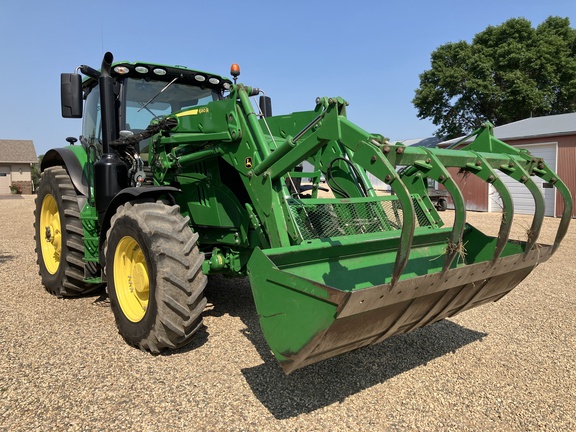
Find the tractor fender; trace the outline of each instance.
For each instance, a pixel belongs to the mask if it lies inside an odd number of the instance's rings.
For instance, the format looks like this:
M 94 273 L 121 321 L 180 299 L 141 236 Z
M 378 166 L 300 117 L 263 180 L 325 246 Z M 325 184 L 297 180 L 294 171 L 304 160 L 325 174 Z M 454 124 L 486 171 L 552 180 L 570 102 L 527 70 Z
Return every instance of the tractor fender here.
M 173 195 L 182 191 L 178 188 L 167 186 L 150 186 L 148 187 L 131 187 L 121 190 L 111 201 L 107 209 L 101 225 L 99 241 L 100 263 L 104 266 L 103 246 L 106 239 L 106 235 L 111 225 L 111 217 L 115 214 L 118 207 L 130 201 L 152 200 L 156 200 L 161 197 L 168 200 L 171 205 L 177 204 Z
M 86 161 L 86 157 L 84 149 L 78 146 L 72 150 L 68 147 L 52 149 L 47 152 L 44 156 L 41 163 L 41 171 L 44 171 L 46 168 L 54 166 L 63 166 L 67 171 L 76 190 L 85 197 L 87 197 L 89 193 L 88 181 L 83 166 Z

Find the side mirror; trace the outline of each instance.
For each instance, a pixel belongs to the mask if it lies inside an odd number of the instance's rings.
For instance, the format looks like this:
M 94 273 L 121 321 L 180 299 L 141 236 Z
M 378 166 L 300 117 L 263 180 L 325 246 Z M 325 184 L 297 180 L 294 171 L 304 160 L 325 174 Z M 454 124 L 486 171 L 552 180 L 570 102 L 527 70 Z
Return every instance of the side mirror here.
M 81 118 L 83 109 L 82 86 L 81 74 L 62 73 L 61 76 L 61 103 L 62 117 L 67 118 Z
M 272 115 L 272 105 L 271 98 L 267 96 L 260 96 L 259 101 L 259 106 L 262 113 L 264 117 L 271 117 Z

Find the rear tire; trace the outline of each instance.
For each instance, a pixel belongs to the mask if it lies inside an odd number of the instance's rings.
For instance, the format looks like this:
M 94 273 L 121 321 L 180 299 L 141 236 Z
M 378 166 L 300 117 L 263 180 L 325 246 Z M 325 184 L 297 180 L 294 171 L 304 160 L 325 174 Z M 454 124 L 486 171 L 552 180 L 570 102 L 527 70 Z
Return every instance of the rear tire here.
M 202 325 L 202 313 L 206 304 L 204 294 L 207 278 L 201 271 L 203 259 L 196 244 L 198 236 L 188 226 L 188 218 L 181 217 L 179 206 L 171 206 L 158 202 L 144 202 L 120 206 L 112 218 L 105 245 L 106 267 L 109 297 L 119 333 L 131 345 L 156 354 L 166 349 L 175 349 L 187 344 Z
M 83 231 L 76 191 L 66 170 L 60 166 L 52 166 L 43 171 L 36 199 L 35 218 L 35 234 L 37 261 L 42 282 L 48 292 L 59 297 L 71 297 L 83 295 L 101 287 L 102 285 L 84 282 L 84 252 Z

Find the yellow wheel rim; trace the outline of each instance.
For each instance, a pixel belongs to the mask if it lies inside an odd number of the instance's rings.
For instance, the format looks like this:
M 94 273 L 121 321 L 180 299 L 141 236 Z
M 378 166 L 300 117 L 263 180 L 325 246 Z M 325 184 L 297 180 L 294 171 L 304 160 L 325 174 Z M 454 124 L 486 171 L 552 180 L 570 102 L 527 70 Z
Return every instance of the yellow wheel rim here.
M 116 294 L 120 308 L 127 319 L 133 322 L 138 322 L 142 320 L 147 310 L 149 299 L 149 282 L 148 271 L 144 255 L 137 241 L 130 236 L 125 236 L 118 242 L 114 255 L 114 262 L 113 266 L 114 284 Z
M 58 208 L 56 201 L 52 195 L 48 194 L 43 199 L 40 213 L 39 230 L 39 234 L 41 245 L 42 256 L 45 268 L 50 274 L 54 274 L 58 271 L 60 264 L 62 249 L 62 236 L 60 218 Z

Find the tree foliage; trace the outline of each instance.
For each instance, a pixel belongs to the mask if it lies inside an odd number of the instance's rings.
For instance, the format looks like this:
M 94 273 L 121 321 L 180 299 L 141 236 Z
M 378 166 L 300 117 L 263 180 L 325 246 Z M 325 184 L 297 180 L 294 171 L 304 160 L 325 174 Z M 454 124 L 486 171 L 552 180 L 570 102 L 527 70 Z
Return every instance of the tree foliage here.
M 40 155 L 39 157 L 38 155 L 38 163 L 36 164 L 32 164 L 31 167 L 31 178 L 33 185 L 33 190 L 36 191 L 39 186 L 41 175 L 40 166 L 42 162 L 44 155 Z
M 531 22 L 523 18 L 510 19 L 499 26 L 490 26 L 474 37 L 472 44 L 464 41 L 442 45 L 431 54 L 431 69 L 420 74 L 420 85 L 412 102 L 418 111 L 418 118 L 429 118 L 439 128 L 436 134 L 442 137 L 451 138 L 463 135 L 475 129 L 487 120 L 499 125 L 531 117 L 576 111 L 576 30 L 572 29 L 568 18 L 549 17 L 536 28 L 532 28 Z

